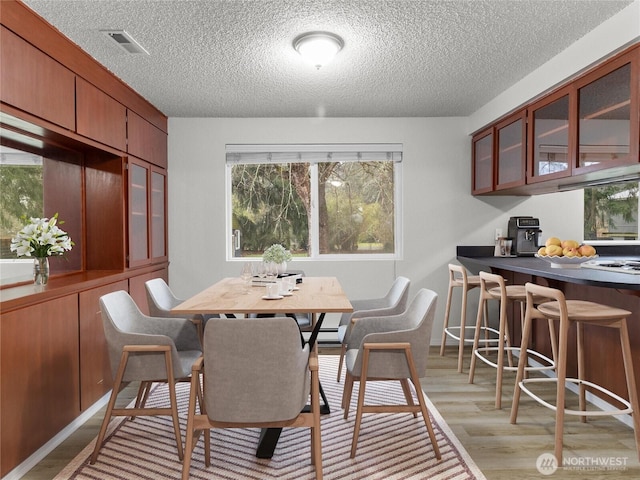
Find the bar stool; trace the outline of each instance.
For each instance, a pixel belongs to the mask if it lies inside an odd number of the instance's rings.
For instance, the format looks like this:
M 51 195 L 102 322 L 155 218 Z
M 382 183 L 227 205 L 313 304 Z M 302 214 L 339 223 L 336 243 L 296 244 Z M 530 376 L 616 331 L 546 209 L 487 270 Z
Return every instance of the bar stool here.
M 473 383 L 477 358 L 496 369 L 496 387 L 495 408 L 500 410 L 501 406 L 503 377 L 503 371 L 517 371 L 517 366 L 514 366 L 512 352 L 520 350 L 520 346 L 512 346 L 507 323 L 507 307 L 517 302 L 520 307 L 520 313 L 521 325 L 524 325 L 524 315 L 526 300 L 525 285 L 506 285 L 505 279 L 500 275 L 480 271 L 480 296 L 469 376 L 469 383 Z M 500 301 L 499 326 L 497 340 L 497 346 L 478 346 L 482 341 L 480 335 L 481 312 L 486 310 L 489 299 Z M 555 361 L 534 350 L 530 349 L 526 352 L 541 361 L 539 366 L 525 365 L 525 372 L 551 370 L 556 368 Z M 555 360 L 557 352 L 554 323 L 552 320 L 548 320 L 553 356 Z M 534 303 L 538 304 L 549 300 L 544 297 L 534 296 Z M 497 353 L 497 360 L 495 363 L 487 356 L 493 352 Z M 505 352 L 507 355 L 508 365 L 504 364 Z
M 511 413 L 511 424 L 516 423 L 521 390 L 543 405 L 556 411 L 555 440 L 555 456 L 558 462 L 562 462 L 564 414 L 579 415 L 582 422 L 586 422 L 586 416 L 617 415 L 630 413 L 632 417 L 637 451 L 640 459 L 640 411 L 633 367 L 633 363 L 627 327 L 626 318 L 631 312 L 621 309 L 587 301 L 565 299 L 564 294 L 559 290 L 528 283 L 525 286 L 527 298 L 524 328 L 521 347 L 525 353 L 530 337 L 533 318 L 547 318 L 559 322 L 559 348 L 557 360 L 557 378 L 524 378 L 524 361 L 520 361 L 516 380 Z M 614 328 L 619 332 L 629 400 L 625 399 L 606 389 L 585 379 L 585 365 L 583 341 L 583 324 Z M 614 399 L 625 407 L 608 410 L 586 411 L 585 387 L 591 387 Z M 569 327 L 575 323 L 577 331 L 578 378 L 566 378 L 568 339 Z M 557 383 L 556 401 L 555 405 L 548 403 L 532 392 L 526 385 L 537 382 L 553 382 Z M 579 411 L 563 408 L 565 404 L 565 388 L 566 382 L 577 384 L 579 388 Z M 552 301 L 535 306 L 534 295 L 550 298 Z
M 473 342 L 473 340 L 465 338 L 465 333 L 467 329 L 475 329 L 475 326 L 466 326 L 467 295 L 470 290 L 480 286 L 480 277 L 469 275 L 464 267 L 454 264 L 449 264 L 449 283 L 442 337 L 441 344 L 440 355 L 444 356 L 446 341 L 447 336 L 448 336 L 458 341 L 458 372 L 461 373 L 463 369 L 464 344 Z M 462 288 L 460 326 L 449 326 L 449 321 L 453 291 L 457 287 Z M 487 323 L 488 315 L 488 310 L 485 310 L 483 330 L 488 334 L 488 327 Z M 498 331 L 492 330 L 496 333 Z

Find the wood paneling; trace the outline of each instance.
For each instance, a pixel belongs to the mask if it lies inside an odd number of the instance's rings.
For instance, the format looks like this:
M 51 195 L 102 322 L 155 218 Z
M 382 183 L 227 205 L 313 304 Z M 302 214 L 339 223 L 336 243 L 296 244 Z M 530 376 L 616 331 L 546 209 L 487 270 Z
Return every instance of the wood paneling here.
M 107 95 L 97 88 L 81 78 L 78 78 L 76 84 L 76 109 L 77 133 L 114 147 L 122 151 L 126 151 L 127 138 L 126 117 L 126 107 Z
M 11 105 L 71 130 L 75 130 L 75 77 L 74 73 L 37 49 L 5 28 L 0 26 L 0 97 L 1 101 Z M 3 1 L 3 16 L 5 6 Z
M 120 290 L 128 291 L 128 282 L 124 280 L 119 282 L 79 293 L 79 317 L 80 381 L 80 409 L 85 410 L 107 393 L 113 387 L 113 380 L 107 347 L 99 304 L 100 297 L 109 293 Z
M 0 325 L 1 358 L 2 374 L 0 380 L 1 391 L 0 450 L 2 461 L 0 476 L 4 475 L 10 470 L 25 459 L 79 415 L 80 410 L 79 399 L 78 299 L 77 295 L 71 295 L 32 306 L 22 310 L 2 314 Z
M 167 134 L 145 120 L 134 112 L 128 110 L 128 153 L 142 159 L 159 166 L 163 168 L 167 168 Z

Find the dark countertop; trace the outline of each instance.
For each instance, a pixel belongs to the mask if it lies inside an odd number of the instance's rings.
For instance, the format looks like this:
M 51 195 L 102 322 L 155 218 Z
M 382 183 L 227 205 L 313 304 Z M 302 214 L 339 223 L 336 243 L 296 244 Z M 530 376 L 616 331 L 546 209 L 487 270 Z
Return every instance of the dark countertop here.
M 640 275 L 612 272 L 583 268 L 553 268 L 549 262 L 535 257 L 492 257 L 493 247 L 458 247 L 457 256 L 458 261 L 474 274 L 481 270 L 485 270 L 493 268 L 516 272 L 565 282 L 623 290 L 635 290 L 640 291 Z M 600 260 L 604 257 L 614 259 L 640 259 L 637 255 L 601 255 L 599 250 Z

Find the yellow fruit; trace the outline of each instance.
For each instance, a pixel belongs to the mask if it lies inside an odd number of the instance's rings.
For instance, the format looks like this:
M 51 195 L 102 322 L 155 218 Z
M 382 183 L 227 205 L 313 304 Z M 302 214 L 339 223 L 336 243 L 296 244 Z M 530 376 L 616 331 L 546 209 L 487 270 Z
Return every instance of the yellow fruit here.
M 578 249 L 578 250 L 582 256 L 588 257 L 592 256 L 596 254 L 596 250 L 593 246 L 589 245 L 581 245 Z
M 556 237 L 551 237 L 547 239 L 545 243 L 545 246 L 548 247 L 551 245 L 561 246 L 561 242 L 562 243 L 560 239 Z
M 561 243 L 561 245 L 563 249 L 570 248 L 577 248 L 580 246 L 579 242 L 578 242 L 574 240 L 563 240 Z
M 546 256 L 547 255 L 546 251 L 546 247 L 542 247 L 538 250 L 537 254 L 542 256 Z
M 552 244 L 547 246 L 546 247 L 546 254 L 549 256 L 562 256 L 563 254 L 563 250 L 561 246 L 559 245 Z
M 570 258 L 573 257 L 580 257 L 582 256 L 579 251 L 578 248 L 574 247 L 563 248 L 563 255 Z

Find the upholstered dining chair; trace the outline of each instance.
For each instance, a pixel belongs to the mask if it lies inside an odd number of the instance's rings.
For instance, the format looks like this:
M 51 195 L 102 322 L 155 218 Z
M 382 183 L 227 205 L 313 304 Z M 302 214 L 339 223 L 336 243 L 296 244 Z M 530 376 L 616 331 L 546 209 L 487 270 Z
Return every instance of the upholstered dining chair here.
M 301 347 L 299 327 L 291 317 L 276 317 L 265 319 L 246 318 L 233 320 L 221 318 L 208 321 L 204 336 L 204 355 L 193 364 L 188 411 L 185 453 L 182 476 L 184 480 L 189 478 L 192 452 L 201 432 L 204 432 L 205 466 L 210 466 L 210 428 L 283 427 L 309 427 L 311 434 L 311 462 L 315 467 L 316 479 L 322 479 L 322 470 L 318 365 L 317 353 L 306 344 Z M 200 392 L 204 393 L 200 413 L 196 413 L 196 401 Z M 311 394 L 310 409 L 305 409 Z M 204 389 L 199 375 L 202 374 Z
M 163 278 L 155 278 L 145 282 L 145 288 L 150 315 L 156 317 L 164 317 L 185 318 L 184 315 L 175 314 L 171 312 L 172 309 L 183 302 L 184 300 L 176 297 Z M 199 337 L 202 339 L 205 323 L 210 318 L 220 317 L 216 314 L 206 315 L 197 314 L 189 319 L 196 325 Z
M 410 279 L 399 275 L 395 280 L 386 294 L 382 297 L 378 298 L 355 300 L 350 301 L 353 307 L 353 311 L 348 313 L 343 313 L 339 322 L 337 335 L 341 346 L 337 376 L 338 383 L 341 377 L 345 354 L 349 346 L 351 326 L 359 316 L 384 316 L 398 314 L 405 310 L 408 298 L 410 283 Z
M 425 374 L 429 347 L 436 308 L 437 294 L 430 290 L 422 288 L 417 294 L 403 313 L 391 316 L 381 316 L 361 317 L 353 325 L 351 333 L 349 347 L 345 355 L 346 375 L 342 404 L 345 421 L 348 417 L 354 381 L 360 383 L 351 452 L 351 458 L 355 457 L 363 413 L 411 412 L 415 416 L 421 413 L 437 459 L 441 457 L 423 394 L 419 378 Z M 408 405 L 364 405 L 367 381 L 399 381 Z M 414 404 L 408 379 L 413 385 L 419 405 Z
M 179 460 L 183 459 L 183 448 L 178 417 L 175 387 L 175 382 L 190 377 L 192 363 L 203 354 L 195 326 L 188 319 L 153 317 L 144 315 L 127 292 L 121 290 L 102 296 L 99 301 L 114 382 L 107 408 L 91 459 L 91 463 L 95 463 L 102 446 L 108 423 L 113 416 L 171 415 L 173 421 Z M 145 408 L 144 399 L 138 397 L 134 408 L 114 408 L 116 399 L 123 382 L 137 381 L 149 385 L 153 382 L 167 382 L 169 386 L 170 408 Z

